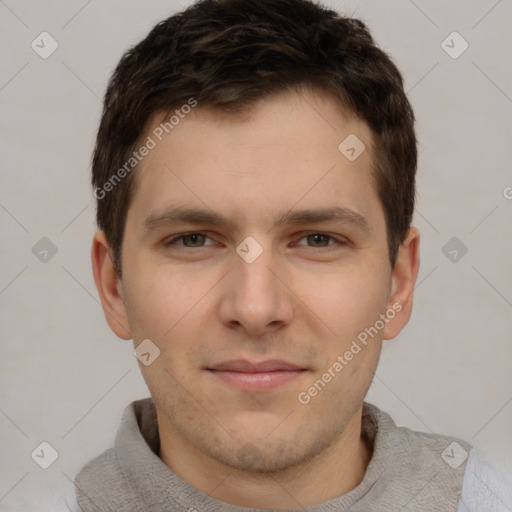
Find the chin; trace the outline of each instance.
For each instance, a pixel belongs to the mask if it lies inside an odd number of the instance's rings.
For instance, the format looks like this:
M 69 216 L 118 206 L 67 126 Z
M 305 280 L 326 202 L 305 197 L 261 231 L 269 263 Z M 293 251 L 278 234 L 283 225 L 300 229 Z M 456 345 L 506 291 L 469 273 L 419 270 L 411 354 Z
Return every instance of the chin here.
M 273 447 L 271 443 L 266 442 L 264 447 L 261 443 L 248 441 L 235 453 L 230 453 L 227 460 L 220 461 L 227 465 L 244 472 L 261 474 L 264 473 L 275 473 L 284 471 L 304 462 L 304 454 L 297 452 L 298 446 L 294 443 L 281 444 Z

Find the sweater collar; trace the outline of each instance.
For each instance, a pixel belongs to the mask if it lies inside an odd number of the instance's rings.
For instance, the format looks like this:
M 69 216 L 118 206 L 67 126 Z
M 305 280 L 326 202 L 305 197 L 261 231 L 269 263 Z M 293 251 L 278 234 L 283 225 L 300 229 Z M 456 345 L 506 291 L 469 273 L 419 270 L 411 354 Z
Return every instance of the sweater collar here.
M 158 456 L 160 445 L 155 405 L 150 397 L 131 403 L 125 410 L 115 441 L 115 453 L 123 474 L 144 503 L 147 510 L 158 506 L 160 510 L 189 509 L 206 510 L 214 512 L 244 512 L 261 510 L 226 504 L 203 493 L 175 474 Z M 313 512 L 326 512 L 347 510 L 369 490 L 390 463 L 389 454 L 394 452 L 391 448 L 394 443 L 394 434 L 397 428 L 392 419 L 376 407 L 365 402 L 363 406 L 362 429 L 362 436 L 374 452 L 363 480 L 355 489 L 340 497 L 308 508 Z M 381 453 L 387 453 L 388 457 L 382 457 Z

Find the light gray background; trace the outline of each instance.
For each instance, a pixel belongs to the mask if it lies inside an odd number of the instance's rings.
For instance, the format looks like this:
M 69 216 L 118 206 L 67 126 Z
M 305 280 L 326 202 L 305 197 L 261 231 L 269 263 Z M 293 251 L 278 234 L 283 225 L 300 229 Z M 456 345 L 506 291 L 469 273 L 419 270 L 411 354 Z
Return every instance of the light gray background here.
M 71 480 L 84 463 L 111 445 L 124 407 L 132 400 L 149 396 L 130 342 L 119 341 L 105 323 L 92 277 L 89 253 L 94 227 L 94 202 L 89 182 L 90 158 L 107 81 L 122 52 L 145 35 L 155 23 L 190 4 L 184 1 L 56 1 L 0 0 L 0 96 L 1 154 L 0 221 L 1 231 L 0 278 L 1 351 L 0 364 L 0 508 L 18 507 L 45 489 L 72 492 Z M 512 325 L 511 213 L 512 205 L 511 145 L 512 69 L 511 46 L 512 0 L 393 0 L 331 1 L 330 6 L 366 21 L 379 45 L 390 53 L 402 71 L 416 114 L 420 151 L 417 210 L 414 223 L 421 230 L 421 265 L 412 320 L 398 338 L 385 344 L 379 369 L 368 399 L 393 415 L 397 423 L 421 430 L 439 432 L 467 439 L 507 471 L 512 471 L 512 345 L 509 338 Z M 42 441 L 48 441 L 60 454 L 50 469 L 42 470 L 29 456 Z M 30 44 L 44 30 L 58 40 L 59 48 L 47 59 L 40 58 Z M 452 31 L 458 31 L 470 46 L 457 60 L 450 57 L 440 44 Z M 32 252 L 33 245 L 46 236 L 55 244 L 59 252 L 44 264 Z M 441 249 L 455 235 L 469 250 L 457 263 L 447 258 Z

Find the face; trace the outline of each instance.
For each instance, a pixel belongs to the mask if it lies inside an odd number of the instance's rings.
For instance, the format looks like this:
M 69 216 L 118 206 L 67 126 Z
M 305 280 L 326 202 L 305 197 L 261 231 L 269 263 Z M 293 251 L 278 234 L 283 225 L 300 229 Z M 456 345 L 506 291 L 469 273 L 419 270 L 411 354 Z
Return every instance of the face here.
M 135 193 L 128 211 L 122 250 L 122 281 L 118 282 L 119 298 L 107 319 L 119 336 L 134 339 L 135 347 L 148 338 L 161 353 L 150 365 L 139 364 L 157 409 L 160 433 L 171 436 L 216 461 L 240 469 L 262 471 L 289 468 L 313 457 L 337 440 L 360 408 L 378 362 L 382 339 L 394 336 L 409 319 L 403 305 L 408 293 L 401 284 L 404 272 L 394 271 L 389 263 L 384 212 L 376 193 L 372 172 L 371 134 L 364 122 L 347 116 L 336 101 L 325 93 L 282 93 L 257 103 L 244 119 L 197 107 L 147 154 L 137 171 Z M 367 148 L 354 160 L 337 148 L 352 133 Z M 158 117 L 146 136 L 162 121 Z

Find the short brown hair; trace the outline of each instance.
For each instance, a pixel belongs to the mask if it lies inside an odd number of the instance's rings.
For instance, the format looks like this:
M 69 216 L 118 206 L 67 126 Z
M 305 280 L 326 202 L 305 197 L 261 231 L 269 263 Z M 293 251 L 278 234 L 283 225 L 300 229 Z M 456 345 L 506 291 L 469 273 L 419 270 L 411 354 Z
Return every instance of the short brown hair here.
M 134 172 L 119 172 L 116 183 L 111 180 L 130 158 L 145 133 L 148 122 L 155 114 L 169 112 L 193 100 L 200 106 L 234 113 L 249 109 L 256 101 L 274 93 L 306 87 L 312 89 L 317 88 L 334 93 L 346 110 L 366 122 L 373 134 L 374 172 L 377 192 L 385 213 L 390 263 L 394 265 L 398 249 L 410 226 L 414 209 L 417 153 L 413 111 L 405 94 L 401 74 L 387 55 L 375 45 L 370 33 L 361 21 L 343 16 L 309 0 L 200 0 L 185 10 L 157 24 L 143 40 L 124 54 L 109 82 L 92 162 L 92 181 L 97 201 L 97 224 L 105 233 L 113 254 L 115 268 L 121 276 L 121 249 L 128 208 L 133 194 Z

